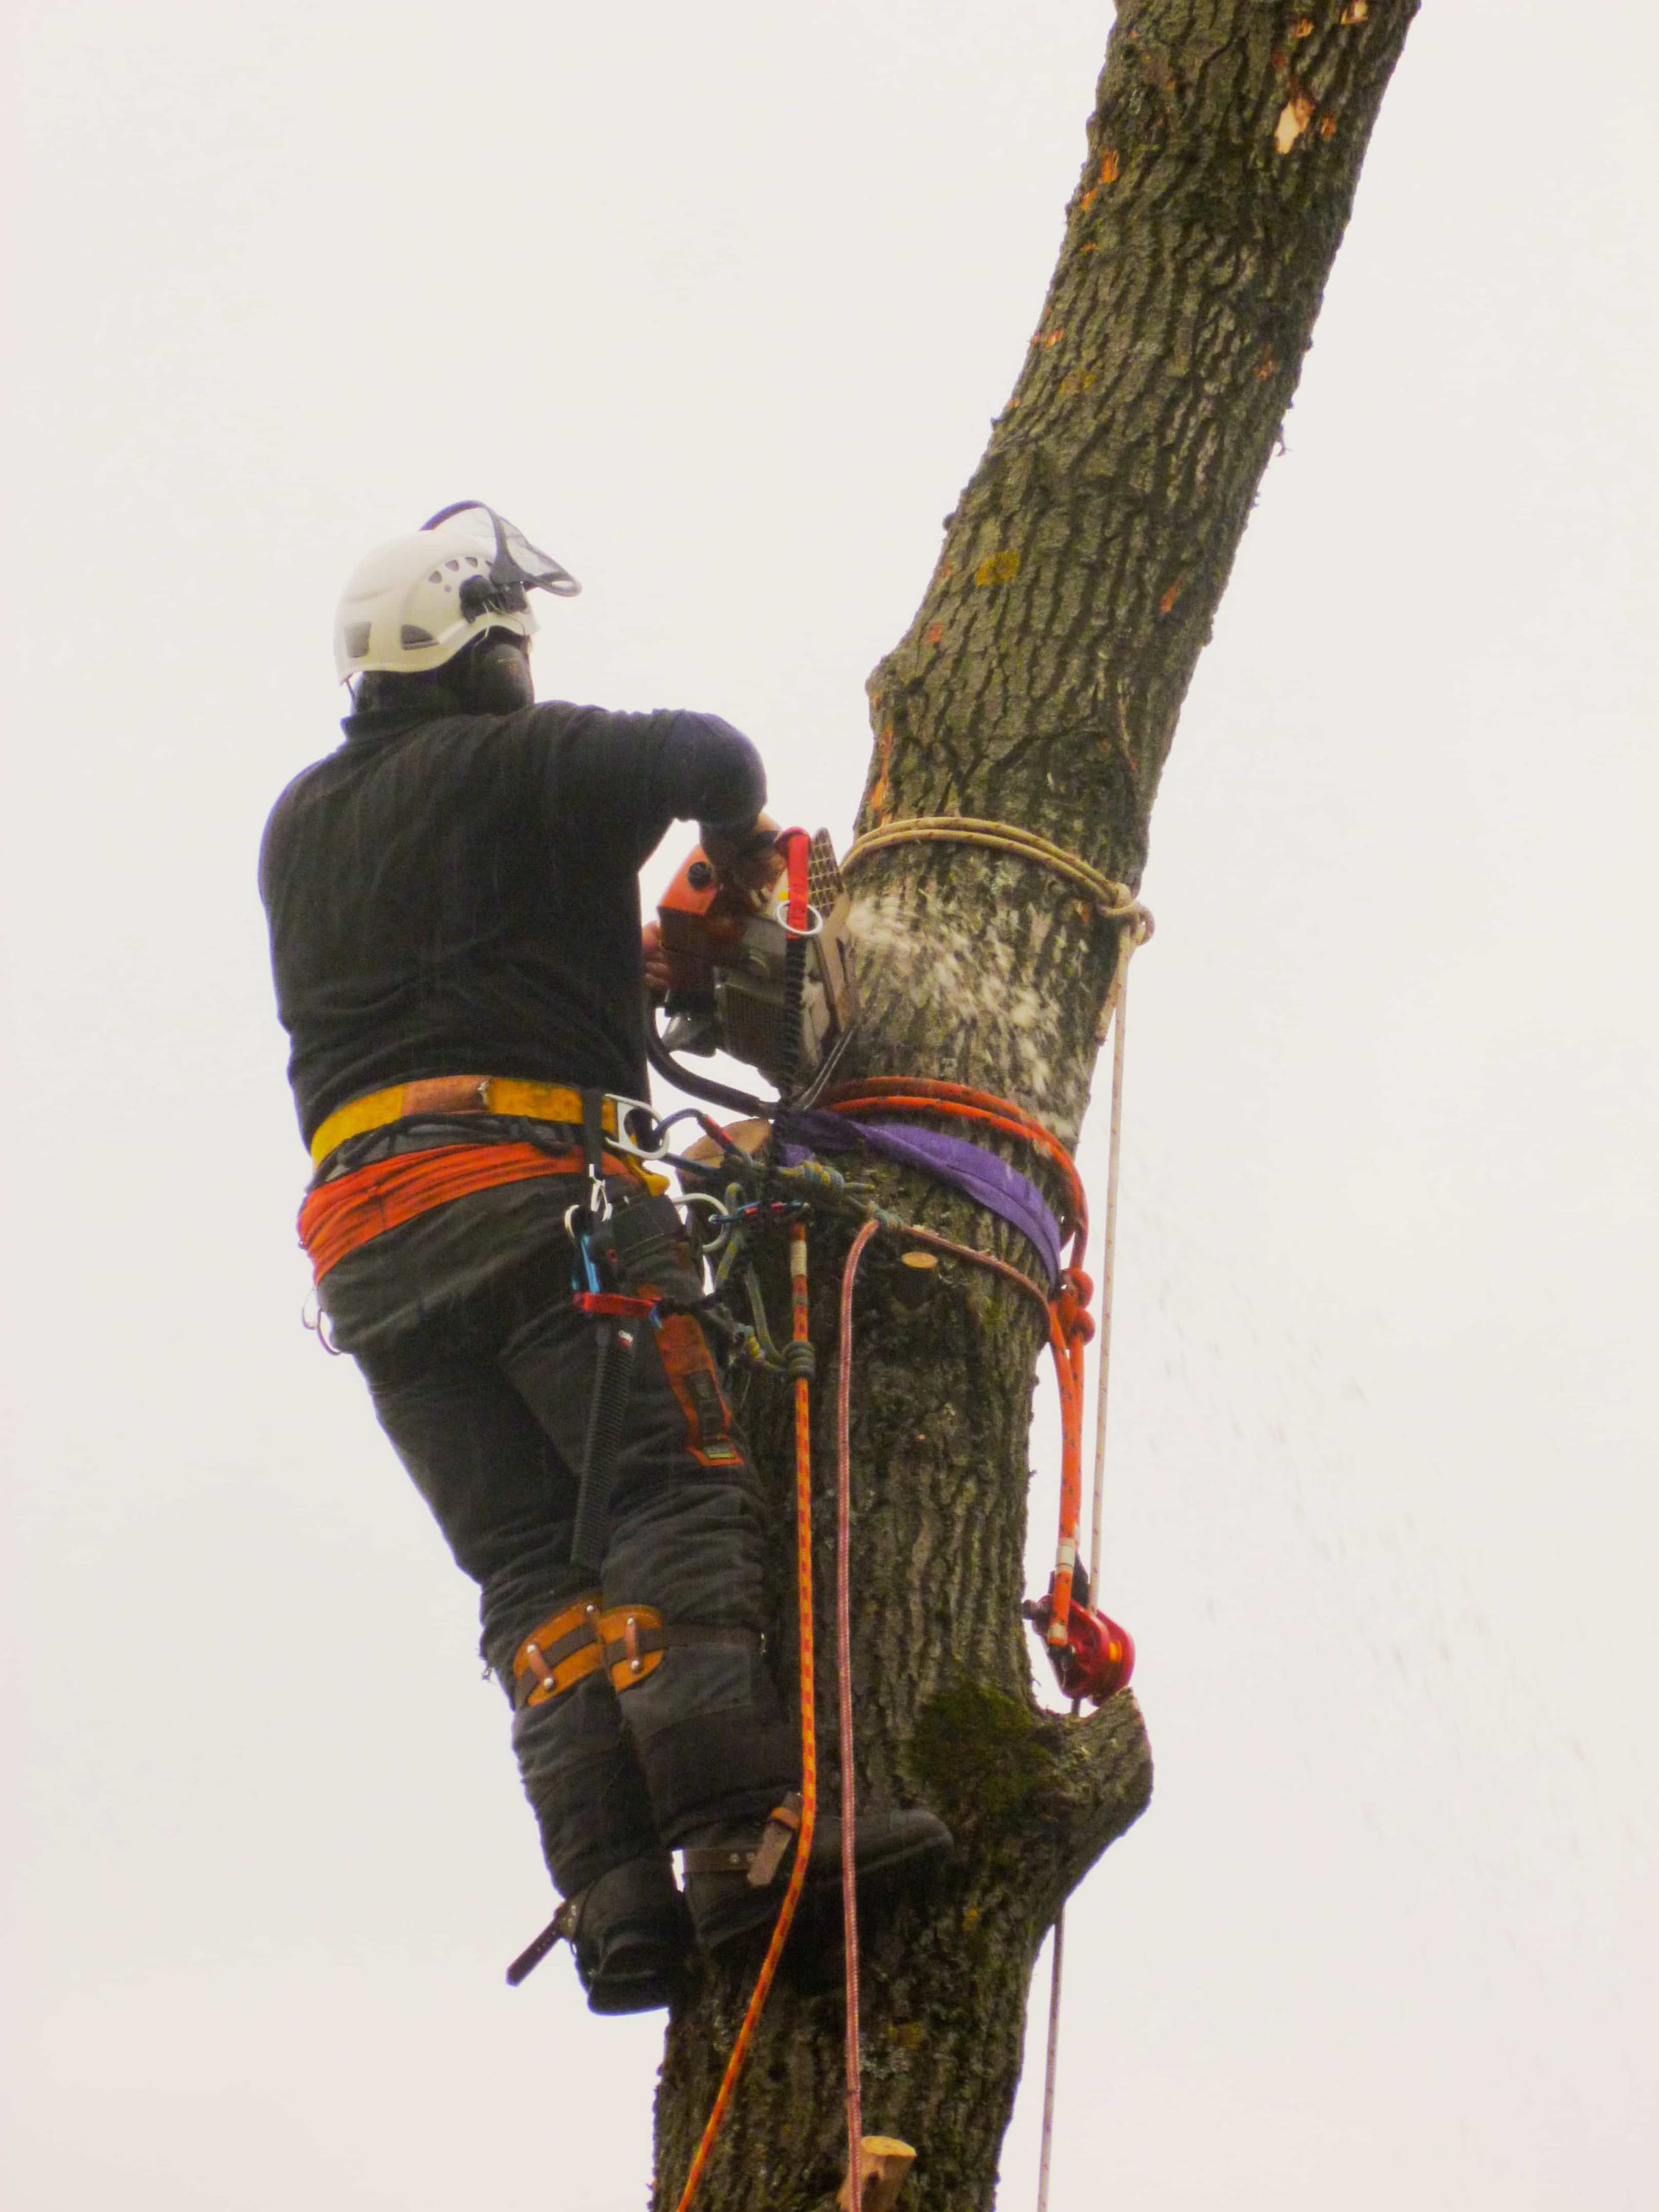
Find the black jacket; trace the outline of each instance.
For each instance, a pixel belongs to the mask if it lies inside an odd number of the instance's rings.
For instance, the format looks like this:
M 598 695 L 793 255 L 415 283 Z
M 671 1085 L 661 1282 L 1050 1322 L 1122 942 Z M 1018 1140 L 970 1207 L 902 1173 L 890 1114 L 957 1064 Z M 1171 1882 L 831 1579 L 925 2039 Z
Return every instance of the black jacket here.
M 305 1137 L 346 1100 L 397 1082 L 474 1072 L 563 1082 L 645 1096 L 639 869 L 676 818 L 729 831 L 748 826 L 765 802 L 765 771 L 750 741 L 717 717 L 674 711 L 632 715 L 547 702 L 504 715 L 364 714 L 346 720 L 344 745 L 297 777 L 279 798 L 264 833 L 258 880 L 269 920 L 279 1015 L 293 1042 L 289 1071 Z

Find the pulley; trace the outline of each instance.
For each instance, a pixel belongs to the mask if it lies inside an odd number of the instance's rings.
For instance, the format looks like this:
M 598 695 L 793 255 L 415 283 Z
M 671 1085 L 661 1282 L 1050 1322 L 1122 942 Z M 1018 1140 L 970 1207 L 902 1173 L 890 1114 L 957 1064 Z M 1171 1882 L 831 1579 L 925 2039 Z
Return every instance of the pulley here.
M 1129 1685 L 1136 1656 L 1133 1638 L 1126 1629 L 1078 1599 L 1074 1592 L 1069 1611 L 1065 1642 L 1057 1647 L 1046 1642 L 1051 1613 L 1049 1597 L 1024 1604 L 1022 1612 L 1041 1637 L 1062 1693 L 1071 1700 L 1100 1703 Z

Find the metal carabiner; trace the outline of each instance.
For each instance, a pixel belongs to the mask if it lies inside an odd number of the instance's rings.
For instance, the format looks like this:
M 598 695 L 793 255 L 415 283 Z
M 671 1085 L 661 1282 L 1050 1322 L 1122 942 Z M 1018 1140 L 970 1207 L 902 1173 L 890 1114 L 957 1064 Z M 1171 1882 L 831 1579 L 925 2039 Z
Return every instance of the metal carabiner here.
M 729 1209 L 714 1193 L 692 1192 L 683 1196 L 678 1202 L 682 1211 L 689 1214 L 693 1208 L 701 1207 L 708 1210 L 711 1217 L 711 1226 L 708 1230 L 699 1228 L 696 1233 L 697 1248 L 704 1257 L 717 1254 L 722 1249 L 731 1232 L 732 1217 Z
M 613 1107 L 615 1128 L 610 1145 L 619 1154 L 649 1163 L 663 1158 L 668 1148 L 668 1136 L 649 1102 L 628 1098 L 620 1095 L 607 1094 L 606 1102 Z M 639 1138 L 629 1125 L 636 1116 L 643 1116 L 652 1134 L 649 1140 Z

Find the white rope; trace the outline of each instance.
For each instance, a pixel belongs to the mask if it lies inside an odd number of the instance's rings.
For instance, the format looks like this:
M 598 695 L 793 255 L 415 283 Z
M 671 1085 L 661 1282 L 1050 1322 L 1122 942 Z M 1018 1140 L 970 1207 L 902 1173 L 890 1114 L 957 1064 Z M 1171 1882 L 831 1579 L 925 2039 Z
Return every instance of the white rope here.
M 1138 939 L 1133 930 L 1122 931 L 1119 958 L 1098 1033 L 1103 1044 L 1109 1027 L 1113 1038 L 1107 1197 L 1105 1205 L 1096 1337 L 1098 1344 L 1089 1557 L 1090 1604 L 1099 1605 L 1103 1515 L 1119 1190 L 1128 963 Z M 1065 1912 L 1063 1906 L 1054 1926 L 1036 2212 L 1048 2212 L 1059 2050 L 1064 1959 Z M 1078 1713 L 1081 1700 L 1073 1700 L 1072 1715 Z

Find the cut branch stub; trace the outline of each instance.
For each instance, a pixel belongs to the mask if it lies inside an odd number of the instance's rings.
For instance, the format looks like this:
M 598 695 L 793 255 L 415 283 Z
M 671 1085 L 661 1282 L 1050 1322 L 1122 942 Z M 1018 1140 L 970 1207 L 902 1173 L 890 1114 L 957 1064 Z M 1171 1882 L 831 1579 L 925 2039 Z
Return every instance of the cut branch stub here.
M 894 2137 L 865 2136 L 861 2139 L 857 2191 L 850 2173 L 843 2183 L 838 2201 L 842 2212 L 893 2212 L 917 2155 L 913 2147 Z

